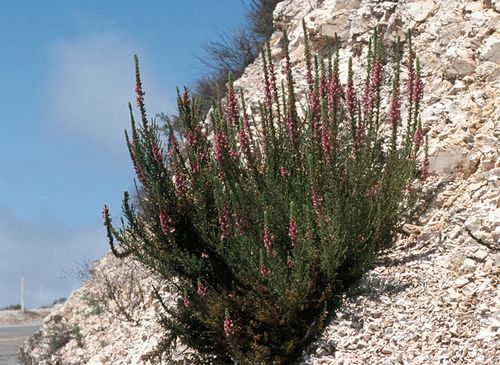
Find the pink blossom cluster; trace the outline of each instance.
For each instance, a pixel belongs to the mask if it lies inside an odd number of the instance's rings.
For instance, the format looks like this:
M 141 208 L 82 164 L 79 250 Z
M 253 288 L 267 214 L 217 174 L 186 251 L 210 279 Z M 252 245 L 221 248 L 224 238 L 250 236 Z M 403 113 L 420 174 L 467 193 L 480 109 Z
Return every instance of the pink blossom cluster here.
M 356 91 L 351 81 L 349 81 L 345 89 L 345 103 L 347 114 L 350 116 L 354 116 L 357 111 L 357 98 Z
M 370 79 L 366 89 L 363 98 L 363 111 L 366 117 L 368 114 L 369 116 L 372 111 L 376 101 L 376 94 L 380 87 L 383 80 L 383 67 L 380 58 L 376 58 L 374 62 L 370 71 Z
M 358 120 L 358 125 L 356 129 L 356 148 L 358 149 L 362 149 L 364 145 L 365 135 L 365 131 L 364 124 L 362 120 Z
M 423 137 L 423 132 L 421 126 L 417 126 L 416 130 L 415 130 L 413 138 L 415 147 L 415 151 L 419 151 L 419 150 L 422 145 L 424 136 Z
M 419 72 L 417 72 L 417 75 L 413 83 L 413 85 L 412 96 L 414 101 L 418 102 L 422 99 L 423 95 L 423 83 L 419 74 Z
M 394 86 L 396 87 L 392 96 L 391 102 L 389 108 L 389 118 L 392 128 L 395 129 L 399 126 L 401 125 L 401 103 L 400 98 L 399 85 Z
M 179 146 L 177 140 L 172 132 L 171 134 L 170 132 L 168 143 L 168 147 L 169 147 L 168 152 L 168 156 L 172 159 L 175 155 L 179 156 L 180 154 Z
M 103 205 L 105 206 L 103 207 L 101 212 L 104 219 L 105 220 L 107 220 L 109 216 L 109 209 L 107 205 Z
M 250 143 L 251 145 L 250 138 L 250 128 L 248 119 L 248 115 L 244 111 L 243 118 L 243 122 L 240 129 L 238 133 L 238 139 L 240 146 L 242 152 L 248 161 L 250 161 L 252 157 L 252 153 Z
M 312 189 L 312 195 L 313 207 L 315 212 L 318 216 L 322 214 L 321 213 L 323 199 L 320 195 L 318 190 L 316 186 L 315 185 Z
M 144 97 L 145 93 L 142 88 L 142 83 L 141 81 L 139 72 L 137 70 L 136 75 L 136 85 L 135 89 L 136 97 L 136 103 L 138 107 L 142 109 L 144 106 Z
M 329 132 L 330 132 L 328 126 L 323 125 L 323 127 L 321 131 L 321 144 L 324 156 L 325 156 L 325 160 L 329 163 L 331 162 L 331 151 L 332 153 L 331 136 Z
M 295 244 L 297 237 L 297 228 L 296 221 L 292 216 L 290 219 L 288 233 L 292 246 Z
M 237 122 L 239 113 L 238 102 L 238 100 L 232 84 L 232 82 L 230 82 L 228 88 L 227 103 L 227 107 L 226 118 L 228 125 L 232 127 Z
M 264 76 L 264 103 L 266 107 L 266 108 L 270 108 L 272 104 L 273 94 L 272 84 L 273 80 L 272 77 L 275 75 L 271 75 L 270 71 L 266 68 L 267 73 Z
M 183 174 L 175 168 L 174 169 L 173 174 L 172 178 L 173 178 L 174 187 L 178 196 L 182 198 L 186 197 L 187 191 L 186 185 L 187 183 L 185 178 Z
M 272 235 L 269 230 L 266 224 L 264 228 L 263 244 L 266 251 L 266 253 L 268 257 L 272 256 Z
M 205 295 L 207 291 L 207 287 L 202 284 L 203 283 L 198 283 L 197 288 L 197 294 L 201 297 L 205 296 Z
M 157 163 L 163 163 L 163 156 L 161 151 L 157 143 L 153 142 L 151 148 L 151 152 L 154 159 Z
M 233 332 L 234 328 L 234 322 L 232 319 L 228 318 L 226 318 L 223 323 L 224 332 L 226 336 L 230 336 Z
M 231 225 L 229 220 L 230 218 L 230 211 L 228 203 L 224 203 L 222 209 L 219 213 L 219 225 L 221 234 L 220 238 L 222 242 L 230 236 Z
M 160 220 L 160 224 L 162 231 L 165 235 L 169 235 L 174 233 L 175 231 L 175 226 L 173 225 L 173 221 L 171 217 L 168 215 L 162 210 L 160 210 L 159 216 Z

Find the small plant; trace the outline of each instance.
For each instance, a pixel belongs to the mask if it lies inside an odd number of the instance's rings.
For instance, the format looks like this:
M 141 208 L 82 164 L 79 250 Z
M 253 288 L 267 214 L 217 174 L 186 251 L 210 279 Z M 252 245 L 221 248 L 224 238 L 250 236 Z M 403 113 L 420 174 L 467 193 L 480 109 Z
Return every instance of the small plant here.
M 99 302 L 98 298 L 95 296 L 91 294 L 87 294 L 82 296 L 82 300 L 87 304 L 89 310 L 91 310 L 86 314 L 89 315 L 97 315 L 97 316 L 101 315 L 104 311 L 104 309 Z
M 63 347 L 69 342 L 70 338 L 69 334 L 66 332 L 57 332 L 59 333 L 54 333 L 50 336 L 49 341 L 49 345 L 50 353 L 53 354 Z
M 102 269 L 96 269 L 94 275 L 94 279 L 99 281 L 102 288 L 96 295 L 101 307 L 105 309 L 108 313 L 113 313 L 129 322 L 133 322 L 137 324 L 137 319 L 134 318 L 134 312 L 136 309 L 144 306 L 145 294 L 141 284 L 141 277 L 137 268 L 129 261 L 123 261 L 121 264 L 121 269 L 112 274 Z
M 69 337 L 77 341 L 79 347 L 82 347 L 83 345 L 83 336 L 82 336 L 80 327 L 78 325 L 74 325 L 70 330 L 69 333 Z
M 304 25 L 307 86 L 307 100 L 303 110 L 299 110 L 288 50 L 288 38 L 284 35 L 285 63 L 285 81 L 279 86 L 268 46 L 263 53 L 264 92 L 258 115 L 248 115 L 243 93 L 238 93 L 229 78 L 226 101 L 214 104 L 206 124 L 200 112 L 199 103 L 185 92 L 178 95 L 180 129 L 177 133 L 170 127 L 166 150 L 157 124 L 147 118 L 138 62 L 136 57 L 136 92 L 141 121 L 136 122 L 130 105 L 132 127 L 127 142 L 134 168 L 144 193 L 140 196 L 138 209 L 130 202 L 128 193 L 124 194 L 122 227 L 114 228 L 107 206 L 102 210 L 112 253 L 119 257 L 131 255 L 161 276 L 179 298 L 176 306 L 165 303 L 157 291 L 157 296 L 166 312 L 161 321 L 167 331 L 158 351 L 167 355 L 178 339 L 197 352 L 186 355 L 192 363 L 287 364 L 294 362 L 305 347 L 324 329 L 326 321 L 339 303 L 339 294 L 369 268 L 379 250 L 390 247 L 399 226 L 411 207 L 418 184 L 417 175 L 427 176 L 426 163 L 421 169 L 415 159 L 423 150 L 423 134 L 419 114 L 423 88 L 419 68 L 408 36 L 407 120 L 401 117 L 400 65 L 402 52 L 397 42 L 388 118 L 382 119 L 382 88 L 385 78 L 382 41 L 376 31 L 369 45 L 367 76 L 361 89 L 355 85 L 351 60 L 348 66 L 348 82 L 342 86 L 339 77 L 339 42 L 327 60 L 312 56 Z

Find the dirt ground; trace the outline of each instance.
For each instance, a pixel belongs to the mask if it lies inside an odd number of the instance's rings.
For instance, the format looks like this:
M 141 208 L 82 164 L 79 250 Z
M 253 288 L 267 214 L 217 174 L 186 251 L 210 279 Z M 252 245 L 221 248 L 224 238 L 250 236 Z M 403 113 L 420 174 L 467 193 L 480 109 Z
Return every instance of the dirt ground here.
M 24 313 L 19 310 L 0 310 L 0 326 L 7 326 L 24 325 L 28 326 L 30 325 L 39 324 L 43 319 L 49 313 L 50 309 L 34 309 L 30 310 L 26 310 Z

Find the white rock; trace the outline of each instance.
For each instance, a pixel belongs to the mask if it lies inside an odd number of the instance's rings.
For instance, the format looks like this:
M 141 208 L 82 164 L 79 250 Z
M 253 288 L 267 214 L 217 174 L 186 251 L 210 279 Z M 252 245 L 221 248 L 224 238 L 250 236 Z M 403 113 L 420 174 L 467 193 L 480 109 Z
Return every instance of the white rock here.
M 462 77 L 471 74 L 475 69 L 477 65 L 473 58 L 473 55 L 471 51 L 462 47 L 452 46 L 446 51 L 446 55 L 449 60 L 449 66 L 445 70 L 447 77 Z
M 475 339 L 480 340 L 489 340 L 493 339 L 496 335 L 496 333 L 486 328 L 481 328 L 481 329 L 477 334 L 475 337 Z
M 417 22 L 421 22 L 428 18 L 434 11 L 436 7 L 436 3 L 431 0 L 425 1 L 415 1 L 408 3 L 408 4 L 405 10 L 409 18 Z
M 488 252 L 482 249 L 476 251 L 473 255 L 474 258 L 482 262 L 486 261 L 485 260 L 488 256 Z
M 460 278 L 456 280 L 453 283 L 456 287 L 461 288 L 468 284 L 469 282 L 469 280 L 465 278 Z
M 480 54 L 480 59 L 484 61 L 488 61 L 493 62 L 500 65 L 500 36 L 492 35 L 485 42 Z

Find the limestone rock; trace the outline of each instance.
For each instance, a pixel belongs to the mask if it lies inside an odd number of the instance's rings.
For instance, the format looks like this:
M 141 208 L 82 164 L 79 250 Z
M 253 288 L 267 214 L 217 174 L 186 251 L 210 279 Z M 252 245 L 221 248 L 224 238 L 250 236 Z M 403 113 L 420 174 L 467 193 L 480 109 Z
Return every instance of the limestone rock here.
M 489 61 L 500 65 L 500 36 L 490 36 L 484 44 L 483 48 L 480 54 L 480 59 L 484 61 Z

